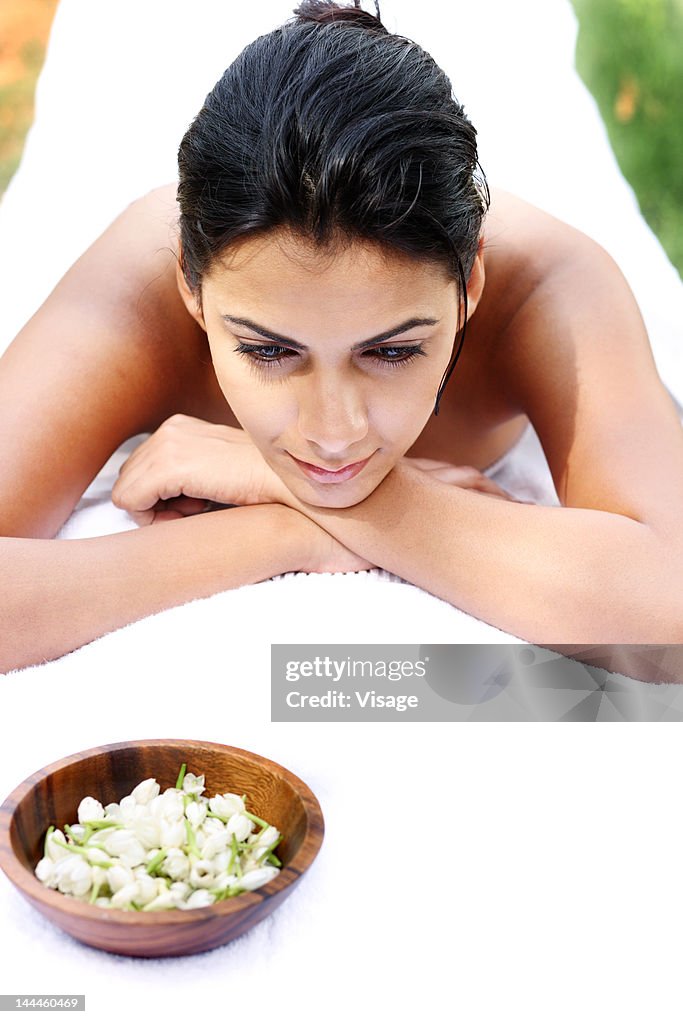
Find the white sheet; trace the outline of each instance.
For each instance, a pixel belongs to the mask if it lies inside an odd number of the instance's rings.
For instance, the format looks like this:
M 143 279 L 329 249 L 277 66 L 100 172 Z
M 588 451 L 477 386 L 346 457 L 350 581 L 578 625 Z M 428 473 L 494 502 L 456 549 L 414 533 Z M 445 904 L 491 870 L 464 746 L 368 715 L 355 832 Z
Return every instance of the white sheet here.
M 253 749 L 299 772 L 319 795 L 327 821 L 327 840 L 315 869 L 278 914 L 230 947 L 182 962 L 138 962 L 112 958 L 69 941 L 40 919 L 0 878 L 5 989 L 88 993 L 89 1008 L 105 1023 L 131 1011 L 172 1022 L 249 1011 L 283 1021 L 409 1020 L 456 1014 L 471 1024 L 505 1020 L 519 1007 L 527 1022 L 613 1019 L 673 1021 L 679 945 L 670 922 L 680 920 L 679 899 L 665 872 L 650 872 L 646 895 L 632 884 L 639 869 L 681 843 L 680 815 L 670 813 L 682 755 L 674 730 L 659 730 L 646 759 L 633 757 L 633 732 L 601 730 L 573 730 L 439 725 L 310 726 L 269 723 L 269 642 L 507 642 L 507 637 L 410 586 L 379 575 L 288 577 L 165 612 L 110 635 L 61 660 L 6 677 L 0 763 L 6 792 L 39 766 L 80 748 L 138 736 L 198 736 Z M 174 175 L 174 153 L 181 131 L 231 56 L 258 31 L 266 31 L 288 13 L 289 3 L 233 4 L 222 2 L 62 0 L 38 94 L 37 116 L 19 172 L 0 207 L 0 272 L 5 300 L 0 307 L 0 338 L 9 339 L 70 263 L 126 202 Z M 446 68 L 480 131 L 482 161 L 491 179 L 589 231 L 619 259 L 644 307 L 663 377 L 679 397 L 683 392 L 680 349 L 683 314 L 680 282 L 637 212 L 632 194 L 617 171 L 593 103 L 571 69 L 575 23 L 567 0 L 488 0 L 480 5 L 383 0 L 384 20 L 422 42 Z M 100 480 L 67 531 L 93 532 L 106 517 L 112 530 L 130 526 L 104 500 Z M 359 846 L 370 835 L 381 853 L 379 866 Z M 658 784 L 644 786 L 644 764 Z

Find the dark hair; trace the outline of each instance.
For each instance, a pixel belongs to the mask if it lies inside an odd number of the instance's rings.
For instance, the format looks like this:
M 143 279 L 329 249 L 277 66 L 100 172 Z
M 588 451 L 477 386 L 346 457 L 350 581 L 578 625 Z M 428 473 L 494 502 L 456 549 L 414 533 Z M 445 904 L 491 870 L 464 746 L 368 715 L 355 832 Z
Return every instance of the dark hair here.
M 482 220 L 489 203 L 488 187 L 477 160 L 476 131 L 452 93 L 450 80 L 422 48 L 407 38 L 389 33 L 379 18 L 355 6 L 347 7 L 323 0 L 303 0 L 288 23 L 248 45 L 224 73 L 183 138 L 179 150 L 179 197 L 182 271 L 190 287 L 201 296 L 201 279 L 213 262 L 234 240 L 284 227 L 324 247 L 342 239 L 371 241 L 420 259 L 428 259 L 446 266 L 456 280 L 467 320 L 466 284 L 477 252 Z M 465 331 L 463 322 L 459 344 L 438 389 L 435 410 L 461 350 Z

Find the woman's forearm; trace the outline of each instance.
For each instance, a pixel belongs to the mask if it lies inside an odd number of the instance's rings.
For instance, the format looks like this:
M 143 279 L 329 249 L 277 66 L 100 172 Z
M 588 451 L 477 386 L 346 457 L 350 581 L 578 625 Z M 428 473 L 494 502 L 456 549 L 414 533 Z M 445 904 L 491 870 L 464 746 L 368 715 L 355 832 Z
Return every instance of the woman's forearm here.
M 298 512 L 273 504 L 218 511 L 109 536 L 78 540 L 0 538 L 0 672 L 60 656 L 98 637 L 131 622 L 164 609 L 306 566 L 296 563 L 301 551 L 302 519 Z
M 307 516 L 361 556 L 507 632 L 534 643 L 683 643 L 683 598 L 679 582 L 683 574 L 683 558 L 644 524 L 622 516 L 597 510 L 544 507 L 508 502 L 433 480 L 415 468 L 399 464 L 366 500 L 346 509 L 300 506 Z

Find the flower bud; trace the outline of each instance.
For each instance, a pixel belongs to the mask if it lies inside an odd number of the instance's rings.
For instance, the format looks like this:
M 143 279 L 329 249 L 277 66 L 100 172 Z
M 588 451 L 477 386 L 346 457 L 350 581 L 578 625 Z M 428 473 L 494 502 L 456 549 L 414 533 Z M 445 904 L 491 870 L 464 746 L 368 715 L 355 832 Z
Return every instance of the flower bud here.
M 150 778 L 138 784 L 132 791 L 130 795 L 134 798 L 137 803 L 146 805 L 155 797 L 160 794 L 160 787 L 154 778 Z
M 80 801 L 77 814 L 79 823 L 83 823 L 89 821 L 101 820 L 105 817 L 105 812 L 101 802 L 89 796 Z
M 198 860 L 191 867 L 189 880 L 191 885 L 195 888 L 212 888 L 214 883 L 214 874 L 212 866 L 210 862 L 206 860 Z
M 195 802 L 191 802 L 185 809 L 185 817 L 189 820 L 195 830 L 203 824 L 206 817 L 207 809 L 207 805 Z
M 213 833 L 207 837 L 201 847 L 202 859 L 212 860 L 217 854 L 226 850 L 230 842 L 230 836 L 226 829 L 221 829 L 220 833 Z
M 111 906 L 120 909 L 127 907 L 130 903 L 138 901 L 139 895 L 139 886 L 137 882 L 133 881 L 115 892 L 111 898 Z
M 181 849 L 176 848 L 172 848 L 167 851 L 166 857 L 163 863 L 163 872 L 176 881 L 186 879 L 190 872 L 190 863 L 186 855 Z
M 143 869 L 140 869 L 141 873 L 135 876 L 138 887 L 138 898 L 136 902 L 143 906 L 155 899 L 157 895 L 157 889 L 156 880 L 148 875 Z
M 244 811 L 245 807 L 243 799 L 236 794 L 231 793 L 227 793 L 222 795 L 217 795 L 209 800 L 209 809 L 223 819 L 228 820 L 233 814 L 240 814 Z
M 134 876 L 132 870 L 122 865 L 116 865 L 107 870 L 107 882 L 113 893 L 117 892 L 134 881 Z
M 122 823 L 121 810 L 119 803 L 110 803 L 104 806 L 105 819 L 118 823 Z
M 124 865 L 131 868 L 135 867 L 145 862 L 145 850 L 142 844 L 129 829 L 116 829 L 112 835 L 106 838 L 103 845 L 109 855 L 119 857 Z
M 56 828 L 49 836 L 46 841 L 46 854 L 52 861 L 57 862 L 72 854 L 60 844 L 65 844 L 66 840 L 63 832 Z
M 168 821 L 162 818 L 160 826 L 160 845 L 164 847 L 179 847 L 183 845 L 186 840 L 186 834 L 184 826 L 181 821 Z
M 170 890 L 163 889 L 154 899 L 145 905 L 144 910 L 149 911 L 166 910 L 173 909 L 177 906 L 176 897 Z
M 70 855 L 57 863 L 56 867 L 57 887 L 61 892 L 77 896 L 82 896 L 91 888 L 92 870 L 82 857 L 74 855 Z
M 273 880 L 279 873 L 279 869 L 273 866 L 266 866 L 245 873 L 239 880 L 239 885 L 244 889 L 250 891 L 260 887 Z
M 186 773 L 183 782 L 183 791 L 188 794 L 198 796 L 203 793 L 205 786 L 205 775 L 200 775 L 198 776 L 191 773 Z
M 266 848 L 270 847 L 280 839 L 280 832 L 273 826 L 269 826 L 258 834 L 250 836 L 249 841 L 257 848 L 261 847 Z
M 227 822 L 227 828 L 228 832 L 234 834 L 238 842 L 244 841 L 251 832 L 253 828 L 253 823 L 244 814 L 234 813 Z
M 185 901 L 185 909 L 197 909 L 211 905 L 215 902 L 215 896 L 206 890 L 201 890 L 201 889 L 192 893 Z
M 56 871 L 55 872 L 56 864 L 50 857 L 43 857 L 36 866 L 35 871 L 36 877 L 44 884 L 51 888 L 56 888 L 57 884 Z
M 155 814 L 168 821 L 180 821 L 184 818 L 185 806 L 182 792 L 174 789 L 168 789 L 159 798 L 158 804 L 155 804 Z
M 87 855 L 88 861 L 91 865 L 100 865 L 109 861 L 109 857 L 105 851 L 96 847 L 87 846 L 83 848 Z

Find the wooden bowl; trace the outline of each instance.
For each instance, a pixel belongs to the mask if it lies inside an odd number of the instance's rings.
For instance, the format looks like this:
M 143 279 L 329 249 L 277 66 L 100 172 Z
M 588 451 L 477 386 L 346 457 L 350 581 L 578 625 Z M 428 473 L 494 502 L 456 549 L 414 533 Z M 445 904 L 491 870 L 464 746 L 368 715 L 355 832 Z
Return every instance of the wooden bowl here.
M 178 956 L 210 950 L 239 936 L 268 915 L 290 895 L 318 853 L 324 834 L 322 813 L 316 797 L 303 782 L 280 765 L 247 751 L 210 742 L 160 739 L 117 743 L 80 752 L 45 767 L 19 785 L 0 808 L 0 867 L 28 901 L 55 924 L 83 943 L 111 952 L 140 957 Z M 175 785 L 181 763 L 186 762 L 188 772 L 206 776 L 205 796 L 229 791 L 248 794 L 248 810 L 277 827 L 284 837 L 277 851 L 283 866 L 278 876 L 263 887 L 200 909 L 145 912 L 128 911 L 92 906 L 44 886 L 32 873 L 43 852 L 43 840 L 48 826 L 77 822 L 77 808 L 83 796 L 90 795 L 104 803 L 118 801 L 142 780 L 154 776 L 163 790 Z

